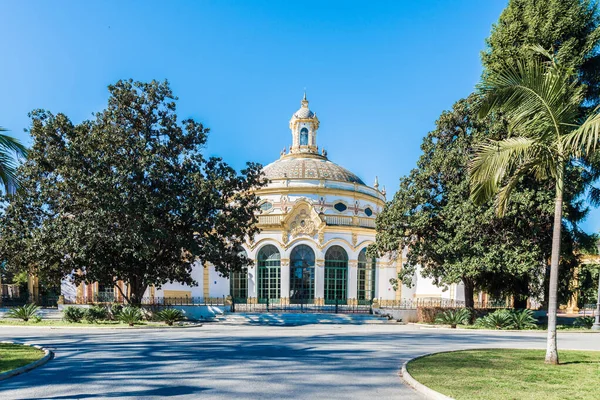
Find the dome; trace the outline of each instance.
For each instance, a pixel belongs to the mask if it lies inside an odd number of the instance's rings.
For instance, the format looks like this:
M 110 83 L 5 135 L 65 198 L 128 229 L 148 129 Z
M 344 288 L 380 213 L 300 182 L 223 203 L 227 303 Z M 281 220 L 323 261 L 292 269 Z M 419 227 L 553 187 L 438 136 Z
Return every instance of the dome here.
M 263 171 L 267 179 L 271 180 L 284 179 L 306 179 L 329 180 L 361 184 L 365 185 L 363 181 L 356 175 L 344 168 L 328 160 L 324 157 L 301 157 L 295 157 L 283 158 L 272 163 L 264 167 Z
M 295 112 L 293 116 L 300 119 L 313 118 L 315 114 L 307 107 L 302 107 L 297 111 Z

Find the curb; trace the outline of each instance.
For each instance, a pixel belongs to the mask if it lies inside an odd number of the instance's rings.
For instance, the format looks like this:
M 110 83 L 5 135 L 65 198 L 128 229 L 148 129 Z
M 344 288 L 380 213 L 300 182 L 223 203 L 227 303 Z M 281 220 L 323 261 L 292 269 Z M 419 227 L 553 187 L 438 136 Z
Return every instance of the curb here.
M 26 346 L 34 347 L 42 351 L 46 354 L 42 358 L 26 365 L 0 374 L 0 381 L 5 380 L 14 376 L 19 375 L 46 364 L 49 360 L 53 358 L 54 354 L 53 352 L 40 346 L 36 345 L 18 343 L 6 341 L 2 341 L 0 343 L 21 345 Z
M 418 359 L 435 354 L 441 353 L 445 353 L 445 351 L 441 352 L 436 352 L 424 354 L 420 356 L 411 359 L 404 362 L 401 368 L 399 375 L 402 381 L 429 400 L 454 400 L 454 399 L 436 391 L 422 384 L 413 378 L 408 372 L 406 367 L 409 362 Z
M 428 387 L 419 382 L 409 374 L 406 367 L 409 362 L 432 355 L 446 353 L 477 350 L 544 350 L 544 348 L 523 348 L 501 347 L 483 347 L 467 348 L 454 350 L 440 351 L 428 353 L 415 357 L 404 362 L 399 373 L 399 376 L 402 381 L 429 400 L 454 400 L 454 398 L 447 396 Z M 600 352 L 600 350 L 565 349 L 560 349 L 564 351 L 596 351 Z
M 150 330 L 173 329 L 181 329 L 198 328 L 203 326 L 203 324 L 189 324 L 191 325 L 177 326 L 136 326 L 132 327 L 126 326 L 76 326 L 77 325 L 69 326 L 59 326 L 41 325 L 37 326 L 33 325 L 0 325 L 0 327 L 34 329 L 32 328 L 41 329 L 83 329 L 106 330 Z M 13 343 L 11 342 L 5 342 L 8 343 Z

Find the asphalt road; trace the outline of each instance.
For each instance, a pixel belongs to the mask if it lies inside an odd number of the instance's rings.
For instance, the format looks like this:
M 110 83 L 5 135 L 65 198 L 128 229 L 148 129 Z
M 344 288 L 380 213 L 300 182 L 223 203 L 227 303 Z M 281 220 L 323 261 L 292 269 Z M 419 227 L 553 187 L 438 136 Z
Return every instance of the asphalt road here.
M 187 399 L 421 399 L 420 395 L 402 384 L 398 377 L 399 368 L 404 361 L 424 353 L 454 349 L 484 347 L 513 347 L 544 348 L 546 336 L 542 333 L 520 333 L 443 330 L 394 325 L 310 325 L 299 327 L 238 326 L 215 324 L 196 328 L 162 330 L 64 329 L 0 327 L 0 340 L 35 343 L 53 350 L 57 356 L 44 366 L 22 375 L 0 382 L 0 399 L 156 399 L 160 398 Z M 600 350 L 600 335 L 589 333 L 559 333 L 559 346 L 563 348 Z

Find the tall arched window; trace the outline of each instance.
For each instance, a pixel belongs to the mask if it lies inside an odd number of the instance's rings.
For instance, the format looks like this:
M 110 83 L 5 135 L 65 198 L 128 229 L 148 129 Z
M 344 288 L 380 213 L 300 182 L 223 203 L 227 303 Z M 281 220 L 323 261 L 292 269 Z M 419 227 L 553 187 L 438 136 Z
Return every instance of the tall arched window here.
M 230 275 L 230 295 L 235 301 L 239 302 L 243 302 L 247 299 L 248 293 L 248 271 L 246 265 L 243 270 L 238 272 L 232 272 Z M 240 249 L 238 254 L 247 257 L 247 253 L 244 249 Z
M 358 258 L 357 300 L 361 303 L 366 304 L 371 302 L 375 295 L 376 264 L 376 259 L 374 258 L 369 260 L 366 255 L 366 247 L 360 251 Z
M 300 145 L 308 145 L 308 129 L 306 128 L 302 128 L 300 132 Z
M 272 300 L 280 300 L 280 280 L 281 275 L 280 268 L 280 254 L 277 248 L 272 245 L 265 245 L 259 252 L 257 258 L 258 280 L 258 298 L 259 302 L 267 303 L 267 299 Z
M 346 252 L 342 247 L 334 245 L 328 249 L 325 255 L 325 276 L 324 295 L 326 304 L 345 304 L 347 300 L 347 288 L 348 266 L 348 256 Z
M 314 299 L 314 276 L 315 256 L 314 252 L 309 246 L 300 244 L 292 250 L 290 258 L 290 303 L 300 304 L 305 303 L 311 303 Z

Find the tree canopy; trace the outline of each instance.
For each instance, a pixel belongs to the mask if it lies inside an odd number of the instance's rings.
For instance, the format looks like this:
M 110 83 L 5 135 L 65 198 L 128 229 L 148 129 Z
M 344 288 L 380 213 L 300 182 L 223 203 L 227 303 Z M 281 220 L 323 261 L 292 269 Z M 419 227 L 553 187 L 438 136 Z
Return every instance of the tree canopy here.
M 27 269 L 34 274 L 55 281 L 70 275 L 76 284 L 82 281 L 115 285 L 119 280 L 129 285 L 131 291 L 122 294 L 132 303 L 139 302 L 148 286 L 175 281 L 191 285 L 197 284 L 190 275 L 193 264 L 210 262 L 224 276 L 251 262 L 236 251 L 246 237 L 254 235 L 258 200 L 251 190 L 263 184 L 259 164 L 249 163 L 246 169 L 238 173 L 219 158 L 207 158 L 202 154 L 209 130 L 193 119 L 177 121 L 175 98 L 167 82 L 142 83 L 128 80 L 109 86 L 108 106 L 91 120 L 74 125 L 66 115 L 37 110 L 31 113 L 33 146 L 25 164 L 19 168 L 17 175 L 23 186 L 9 198 L 0 220 L 0 255 L 11 269 Z
M 375 248 L 380 253 L 392 253 L 408 245 L 406 264 L 399 278 L 410 284 L 410 276 L 418 264 L 422 264 L 422 274 L 440 284 L 465 282 L 467 303 L 471 301 L 473 288 L 487 291 L 498 296 L 513 294 L 518 305 L 523 306 L 526 297 L 542 293 L 544 275 L 550 255 L 554 201 L 554 183 L 550 179 L 538 185 L 529 176 L 516 181 L 510 206 L 502 217 L 495 214 L 495 206 L 491 201 L 478 205 L 469 200 L 468 165 L 474 147 L 486 139 L 505 139 L 510 127 L 501 112 L 482 119 L 478 118 L 478 95 L 473 95 L 455 103 L 451 111 L 444 111 L 436 123 L 436 129 L 426 136 L 421 147 L 423 153 L 414 170 L 400 181 L 400 189 L 378 218 L 378 236 Z M 487 40 L 488 47 L 482 54 L 484 76 L 494 73 L 494 68 L 506 65 L 525 55 L 531 56 L 530 44 L 540 44 L 550 49 L 582 78 L 587 102 L 597 102 L 600 76 L 592 66 L 598 61 L 599 24 L 595 3 L 585 0 L 552 0 L 545 2 L 530 0 L 511 0 Z M 580 230 L 577 225 L 587 215 L 588 207 L 582 197 L 588 187 L 596 178 L 595 172 L 578 164 L 568 164 L 565 173 L 571 184 L 565 193 L 563 214 L 561 296 L 565 300 L 569 296 L 571 271 L 577 264 L 576 249 L 592 244 L 591 237 Z

